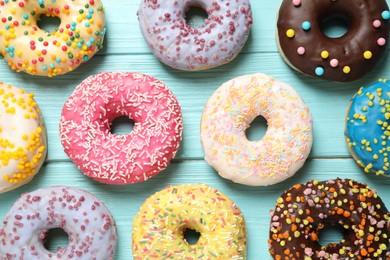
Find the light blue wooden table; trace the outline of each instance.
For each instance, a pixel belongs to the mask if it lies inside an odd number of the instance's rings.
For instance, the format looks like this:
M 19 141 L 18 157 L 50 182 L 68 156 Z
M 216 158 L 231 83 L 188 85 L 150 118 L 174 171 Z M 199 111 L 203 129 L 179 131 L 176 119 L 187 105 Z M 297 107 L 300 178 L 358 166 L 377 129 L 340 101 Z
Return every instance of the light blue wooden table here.
M 20 87 L 36 94 L 36 99 L 43 113 L 48 130 L 49 152 L 45 165 L 32 182 L 16 190 L 0 195 L 0 221 L 13 203 L 24 192 L 56 185 L 67 185 L 80 187 L 94 194 L 103 201 L 112 212 L 117 224 L 119 239 L 116 259 L 132 259 L 131 246 L 131 232 L 133 218 L 140 206 L 147 197 L 166 186 L 193 183 L 205 183 L 219 189 L 237 203 L 245 215 L 248 232 L 248 259 L 270 259 L 267 242 L 270 217 L 269 210 L 273 208 L 276 200 L 283 192 L 295 183 L 302 183 L 312 179 L 325 180 L 331 178 L 352 178 L 369 184 L 378 191 L 385 203 L 390 207 L 390 178 L 365 175 L 355 163 L 348 152 L 344 138 L 344 120 L 349 100 L 360 87 L 374 82 L 380 77 L 390 76 L 390 56 L 386 57 L 376 70 L 357 82 L 345 84 L 335 83 L 307 77 L 293 71 L 284 62 L 278 52 L 275 41 L 275 32 L 276 16 L 281 0 L 273 1 L 251 0 L 254 22 L 249 39 L 245 47 L 235 60 L 228 64 L 218 68 L 200 72 L 184 72 L 172 69 L 160 63 L 153 55 L 146 45 L 139 30 L 136 13 L 140 0 L 105 0 L 105 5 L 108 27 L 105 43 L 105 48 L 90 61 L 72 73 L 50 79 L 15 73 L 10 70 L 4 61 L 0 61 L 0 81 Z M 177 97 L 182 107 L 184 118 L 184 134 L 180 149 L 176 157 L 168 168 L 156 177 L 144 183 L 127 186 L 107 186 L 96 182 L 82 175 L 64 153 L 59 138 L 59 120 L 62 106 L 77 85 L 87 76 L 106 71 L 134 71 L 149 74 L 165 82 Z M 310 108 L 314 119 L 314 144 L 310 157 L 304 167 L 292 178 L 282 183 L 268 187 L 247 187 L 224 180 L 203 160 L 203 153 L 200 143 L 200 121 L 202 109 L 211 94 L 224 82 L 234 77 L 257 72 L 262 72 L 291 84 L 302 97 Z M 334 240 L 337 235 L 333 232 L 322 237 L 322 243 Z M 127 124 L 118 126 L 118 133 L 128 133 Z M 64 242 L 54 236 L 51 247 Z M 258 130 L 266 126 L 257 126 Z M 257 138 L 260 134 L 252 133 Z

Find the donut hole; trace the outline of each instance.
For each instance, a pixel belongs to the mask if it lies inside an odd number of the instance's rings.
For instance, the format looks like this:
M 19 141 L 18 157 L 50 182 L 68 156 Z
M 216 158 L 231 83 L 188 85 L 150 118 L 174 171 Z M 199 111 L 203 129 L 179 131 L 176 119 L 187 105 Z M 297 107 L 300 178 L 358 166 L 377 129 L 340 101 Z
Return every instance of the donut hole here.
M 201 235 L 201 233 L 195 230 L 190 228 L 186 228 L 185 230 L 184 228 L 183 235 L 184 239 L 188 244 L 192 245 L 197 244 Z
M 340 224 L 336 223 L 326 223 L 323 228 L 319 230 L 319 234 L 318 239 L 319 237 L 319 243 L 321 246 L 325 246 L 329 244 L 336 244 L 340 243 L 341 240 L 344 239 L 343 231 L 343 227 Z
M 51 229 L 46 232 L 44 243 L 44 247 L 48 250 L 52 252 L 55 252 L 60 251 L 61 248 L 65 248 L 68 246 L 69 242 L 69 237 L 68 235 L 63 229 L 59 228 L 53 228 L 55 229 Z
M 321 30 L 324 35 L 329 38 L 339 38 L 345 35 L 348 31 L 350 27 L 350 20 L 348 16 L 347 15 L 338 13 L 339 14 L 334 14 L 327 16 L 323 19 L 322 19 L 320 24 Z
M 46 32 L 52 32 L 58 30 L 59 27 L 61 23 L 61 21 L 59 17 L 51 16 L 46 16 L 45 14 L 41 14 L 37 22 L 38 27 L 42 30 Z
M 120 116 L 122 117 L 118 117 L 113 120 L 110 125 L 110 130 L 111 134 L 120 135 L 127 135 L 133 130 L 135 123 L 133 120 L 126 116 Z
M 259 115 L 251 122 L 245 132 L 246 136 L 249 141 L 257 141 L 261 140 L 264 136 L 267 130 L 267 121 L 263 116 Z
M 205 24 L 205 21 L 208 17 L 208 15 L 206 11 L 202 7 L 194 5 L 192 6 L 193 5 L 189 6 L 186 12 L 185 13 L 185 17 L 186 23 L 190 26 L 194 28 L 198 28 Z

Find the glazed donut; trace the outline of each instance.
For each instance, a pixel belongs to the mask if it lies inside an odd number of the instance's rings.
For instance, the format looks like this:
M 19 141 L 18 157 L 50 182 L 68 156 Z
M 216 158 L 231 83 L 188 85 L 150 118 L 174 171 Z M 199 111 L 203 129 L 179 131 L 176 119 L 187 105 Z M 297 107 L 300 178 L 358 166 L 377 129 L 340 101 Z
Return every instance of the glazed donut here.
M 57 75 L 64 74 L 73 70 L 90 59 L 97 51 L 101 49 L 106 29 L 104 10 L 100 0 L 82 0 L 78 1 L 62 0 L 9 1 L 7 0 L 0 0 L 0 46 L 1 54 L 8 63 L 12 70 L 19 72 L 23 71 L 29 74 L 52 77 Z M 43 31 L 37 24 L 42 14 L 48 17 L 58 17 L 61 21 L 59 28 L 51 32 Z
M 167 167 L 171 159 L 175 156 L 182 138 L 182 115 L 180 106 L 176 98 L 164 83 L 150 76 L 138 73 L 114 72 L 112 73 L 103 73 L 89 77 L 80 84 L 66 102 L 63 108 L 60 123 L 60 137 L 65 152 L 84 174 L 100 182 L 108 184 L 129 184 L 144 181 L 154 176 Z M 127 135 L 117 135 L 110 132 L 110 126 L 114 119 L 125 115 L 135 122 L 133 130 Z
M 38 172 L 45 160 L 47 151 L 47 142 L 46 129 L 41 112 L 34 98 L 34 94 L 30 94 L 19 88 L 0 83 L 0 155 L 0 194 L 17 188 L 31 181 Z
M 113 259 L 115 253 L 117 242 L 117 235 L 115 222 L 111 214 L 104 204 L 91 194 L 83 190 L 64 186 L 58 186 L 45 189 L 41 189 L 28 193 L 24 193 L 13 205 L 5 217 L 2 229 L 0 229 L 0 255 L 4 256 L 8 259 L 89 259 Z M 52 252 L 46 249 L 44 244 L 48 231 L 57 228 L 61 228 L 68 234 L 69 242 L 65 248 L 58 248 L 58 252 Z
M 223 177 L 244 185 L 257 186 L 265 186 L 280 182 L 292 176 L 301 168 L 309 154 L 312 144 L 312 118 L 309 109 L 292 87 L 275 79 L 263 74 L 253 74 L 239 77 L 226 82 L 214 92 L 204 107 L 201 122 L 201 141 L 205 156 L 205 160 Z M 259 115 L 264 117 L 267 121 L 268 127 L 265 135 L 260 141 L 248 141 L 245 133 L 254 119 Z
M 357 80 L 372 70 L 377 63 L 382 59 L 386 52 L 389 35 L 389 22 L 390 14 L 386 0 L 349 0 L 340 1 L 320 0 L 316 1 L 310 0 L 283 0 L 278 14 L 277 27 L 277 39 L 279 50 L 284 59 L 291 67 L 304 74 L 329 80 L 343 82 Z M 321 24 L 324 20 L 338 16 L 345 17 L 349 23 L 348 32 L 339 38 L 328 38 L 321 30 Z
M 345 137 L 350 152 L 360 167 L 362 167 L 366 173 L 372 172 L 381 175 L 390 176 L 390 168 L 388 143 L 390 142 L 390 135 L 388 123 L 390 116 L 390 98 L 388 93 L 390 93 L 390 84 L 385 80 L 381 80 L 367 87 L 362 87 L 355 95 L 350 102 L 346 118 Z
M 233 1 L 219 0 L 215 1 L 203 0 L 171 1 L 155 0 L 142 0 L 138 12 L 139 27 L 146 42 L 154 54 L 160 61 L 169 66 L 176 69 L 192 71 L 203 70 L 219 66 L 229 62 L 235 58 L 241 50 L 247 40 L 252 23 L 252 14 L 250 5 L 247 0 L 237 0 Z M 207 12 L 208 16 L 203 25 L 198 28 L 192 27 L 186 23 L 185 17 L 186 11 L 191 7 L 199 7 L 203 9 Z
M 135 260 L 148 259 L 242 259 L 246 259 L 246 227 L 245 220 L 238 206 L 225 195 L 216 189 L 203 184 L 170 186 L 148 198 L 141 207 L 134 219 L 132 233 L 132 242 L 133 256 Z M 196 244 L 189 244 L 184 235 L 187 229 L 195 230 L 201 234 Z
M 338 179 L 326 181 L 311 181 L 303 185 L 298 184 L 286 191 L 277 201 L 276 208 L 271 213 L 271 222 L 269 244 L 269 250 L 274 259 L 316 259 L 320 260 L 335 259 L 389 259 L 390 255 L 389 247 L 390 241 L 390 214 L 375 190 L 371 190 L 369 186 L 349 179 Z M 338 243 L 331 243 L 321 246 L 318 239 L 320 230 L 331 224 L 339 225 L 344 238 Z

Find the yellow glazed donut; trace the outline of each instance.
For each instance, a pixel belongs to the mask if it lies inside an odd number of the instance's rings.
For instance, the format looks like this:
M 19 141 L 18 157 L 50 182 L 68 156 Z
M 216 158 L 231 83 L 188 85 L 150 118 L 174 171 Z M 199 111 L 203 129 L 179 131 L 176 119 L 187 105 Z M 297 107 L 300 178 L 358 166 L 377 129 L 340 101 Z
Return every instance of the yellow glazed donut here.
M 257 186 L 266 186 L 280 182 L 294 175 L 303 165 L 308 156 L 312 146 L 312 117 L 309 109 L 295 90 L 289 85 L 263 74 L 254 74 L 235 78 L 225 83 L 215 91 L 206 104 L 202 114 L 201 127 L 201 141 L 205 154 L 205 160 L 223 177 L 244 185 Z M 267 130 L 263 138 L 258 141 L 249 141 L 245 133 L 251 123 L 258 116 L 263 116 L 267 121 Z
M 8 63 L 12 70 L 19 72 L 23 71 L 30 74 L 50 77 L 66 73 L 75 69 L 81 64 L 87 61 L 101 48 L 106 30 L 104 10 L 100 0 L 44 0 L 24 1 L 0 0 L 0 46 L 1 54 Z M 47 32 L 39 28 L 37 24 L 41 15 L 52 17 L 58 17 L 61 21 L 59 28 L 51 32 Z
M 33 94 L 26 93 L 25 91 L 12 86 L 0 83 L 0 178 L 0 194 L 16 188 L 29 182 L 37 173 L 45 160 L 47 149 L 46 130 L 42 116 Z
M 216 189 L 203 184 L 170 186 L 148 198 L 134 218 L 132 237 L 133 256 L 135 260 L 158 259 L 236 259 L 246 259 L 246 226 L 244 218 L 239 208 L 225 195 Z M 196 244 L 189 244 L 184 236 L 187 228 L 199 232 L 200 236 Z

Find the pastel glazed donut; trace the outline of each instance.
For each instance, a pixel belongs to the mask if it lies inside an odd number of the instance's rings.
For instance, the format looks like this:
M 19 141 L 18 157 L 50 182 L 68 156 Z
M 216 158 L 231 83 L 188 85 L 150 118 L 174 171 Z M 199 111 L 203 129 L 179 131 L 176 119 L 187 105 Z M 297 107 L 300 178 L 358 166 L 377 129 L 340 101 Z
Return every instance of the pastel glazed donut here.
M 141 207 L 134 219 L 132 233 L 132 242 L 133 256 L 135 260 L 150 259 L 246 259 L 246 227 L 245 220 L 238 206 L 225 195 L 216 189 L 203 184 L 170 186 L 148 198 Z M 201 233 L 197 243 L 193 244 L 188 243 L 184 235 L 188 228 Z
M 275 79 L 263 74 L 253 74 L 239 77 L 231 80 L 219 87 L 209 99 L 204 107 L 201 122 L 201 141 L 205 156 L 205 160 L 223 177 L 244 185 L 257 186 L 265 186 L 280 182 L 292 176 L 301 168 L 309 154 L 312 146 L 312 119 L 310 111 L 301 98 L 292 87 Z M 263 116 L 267 121 L 268 127 L 264 137 L 258 141 L 249 141 L 245 133 L 251 123 L 258 116 Z
M 73 70 L 90 59 L 96 52 L 102 48 L 103 41 L 106 29 L 105 22 L 105 18 L 103 6 L 100 0 L 82 0 L 78 1 L 62 0 L 11 1 L 7 0 L 0 0 L 0 46 L 1 54 L 8 63 L 12 70 L 19 72 L 22 71 L 34 75 L 46 76 L 50 77 L 66 73 Z M 45 31 L 39 27 L 37 23 L 40 19 L 41 14 L 50 17 L 58 17 L 61 21 L 59 28 L 51 32 Z
M 320 0 L 316 1 L 310 0 L 283 0 L 278 14 L 277 29 L 277 39 L 280 53 L 288 64 L 296 70 L 308 75 L 334 81 L 344 82 L 356 80 L 362 77 L 374 68 L 377 63 L 382 59 L 386 52 L 389 35 L 389 22 L 390 14 L 388 6 L 385 0 L 346 0 L 340 1 Z M 323 21 L 338 16 L 345 17 L 349 24 L 348 30 L 343 36 L 336 38 L 330 38 L 323 33 L 321 26 Z
M 390 127 L 388 123 L 390 118 L 390 84 L 385 80 L 380 80 L 372 85 L 365 87 L 361 87 L 351 100 L 348 108 L 346 120 L 345 135 L 349 150 L 353 157 L 357 162 L 359 166 L 363 168 L 366 173 L 372 172 L 381 175 L 390 176 L 389 148 L 390 138 Z
M 237 0 L 233 1 L 221 0 L 213 1 L 203 0 L 170 1 L 158 0 L 142 0 L 138 12 L 139 27 L 146 42 L 154 54 L 160 61 L 169 66 L 176 69 L 191 71 L 203 70 L 219 66 L 229 62 L 236 57 L 241 50 L 247 40 L 252 23 L 252 14 L 250 4 L 247 0 Z M 203 9 L 207 12 L 208 17 L 199 28 L 192 27 L 187 23 L 185 18 L 186 12 L 190 7 L 199 7 Z
M 46 129 L 41 112 L 34 98 L 34 94 L 26 92 L 23 90 L 0 82 L 0 178 L 0 194 L 17 188 L 31 181 L 38 172 L 45 160 L 47 151 L 47 142 Z
M 321 182 L 314 180 L 302 185 L 298 184 L 289 189 L 278 198 L 275 209 L 271 213 L 271 220 L 269 244 L 269 250 L 274 259 L 303 259 L 307 260 L 314 259 L 322 260 L 329 259 L 355 259 L 359 260 L 368 259 L 389 259 L 390 255 L 389 247 L 390 243 L 390 214 L 378 194 L 368 186 L 353 180 L 345 179 L 335 179 Z M 318 237 L 320 231 L 330 225 L 338 225 L 344 238 L 338 243 L 330 243 L 326 245 L 320 245 Z
M 91 194 L 83 190 L 75 188 L 62 186 L 57 186 L 44 189 L 40 189 L 29 193 L 24 193 L 13 205 L 5 217 L 3 222 L 3 226 L 0 230 L 0 255 L 5 256 L 5 259 L 81 259 L 89 260 L 94 259 L 98 260 L 113 259 L 115 253 L 117 242 L 117 235 L 115 222 L 111 214 L 104 204 Z M 44 245 L 48 230 L 56 228 L 63 229 L 68 235 L 69 240 L 68 245 L 64 248 L 58 248 L 57 252 L 53 252 L 46 249 Z
M 138 73 L 118 72 L 104 73 L 91 76 L 84 80 L 75 90 L 64 105 L 60 122 L 60 137 L 65 152 L 84 174 L 100 182 L 108 184 L 129 184 L 144 181 L 154 176 L 167 167 L 171 159 L 175 156 L 182 138 L 182 115 L 180 106 L 176 98 L 164 83 L 150 76 Z M 114 119 L 124 116 L 134 120 L 134 127 L 129 135 L 117 135 L 110 132 L 110 126 Z

